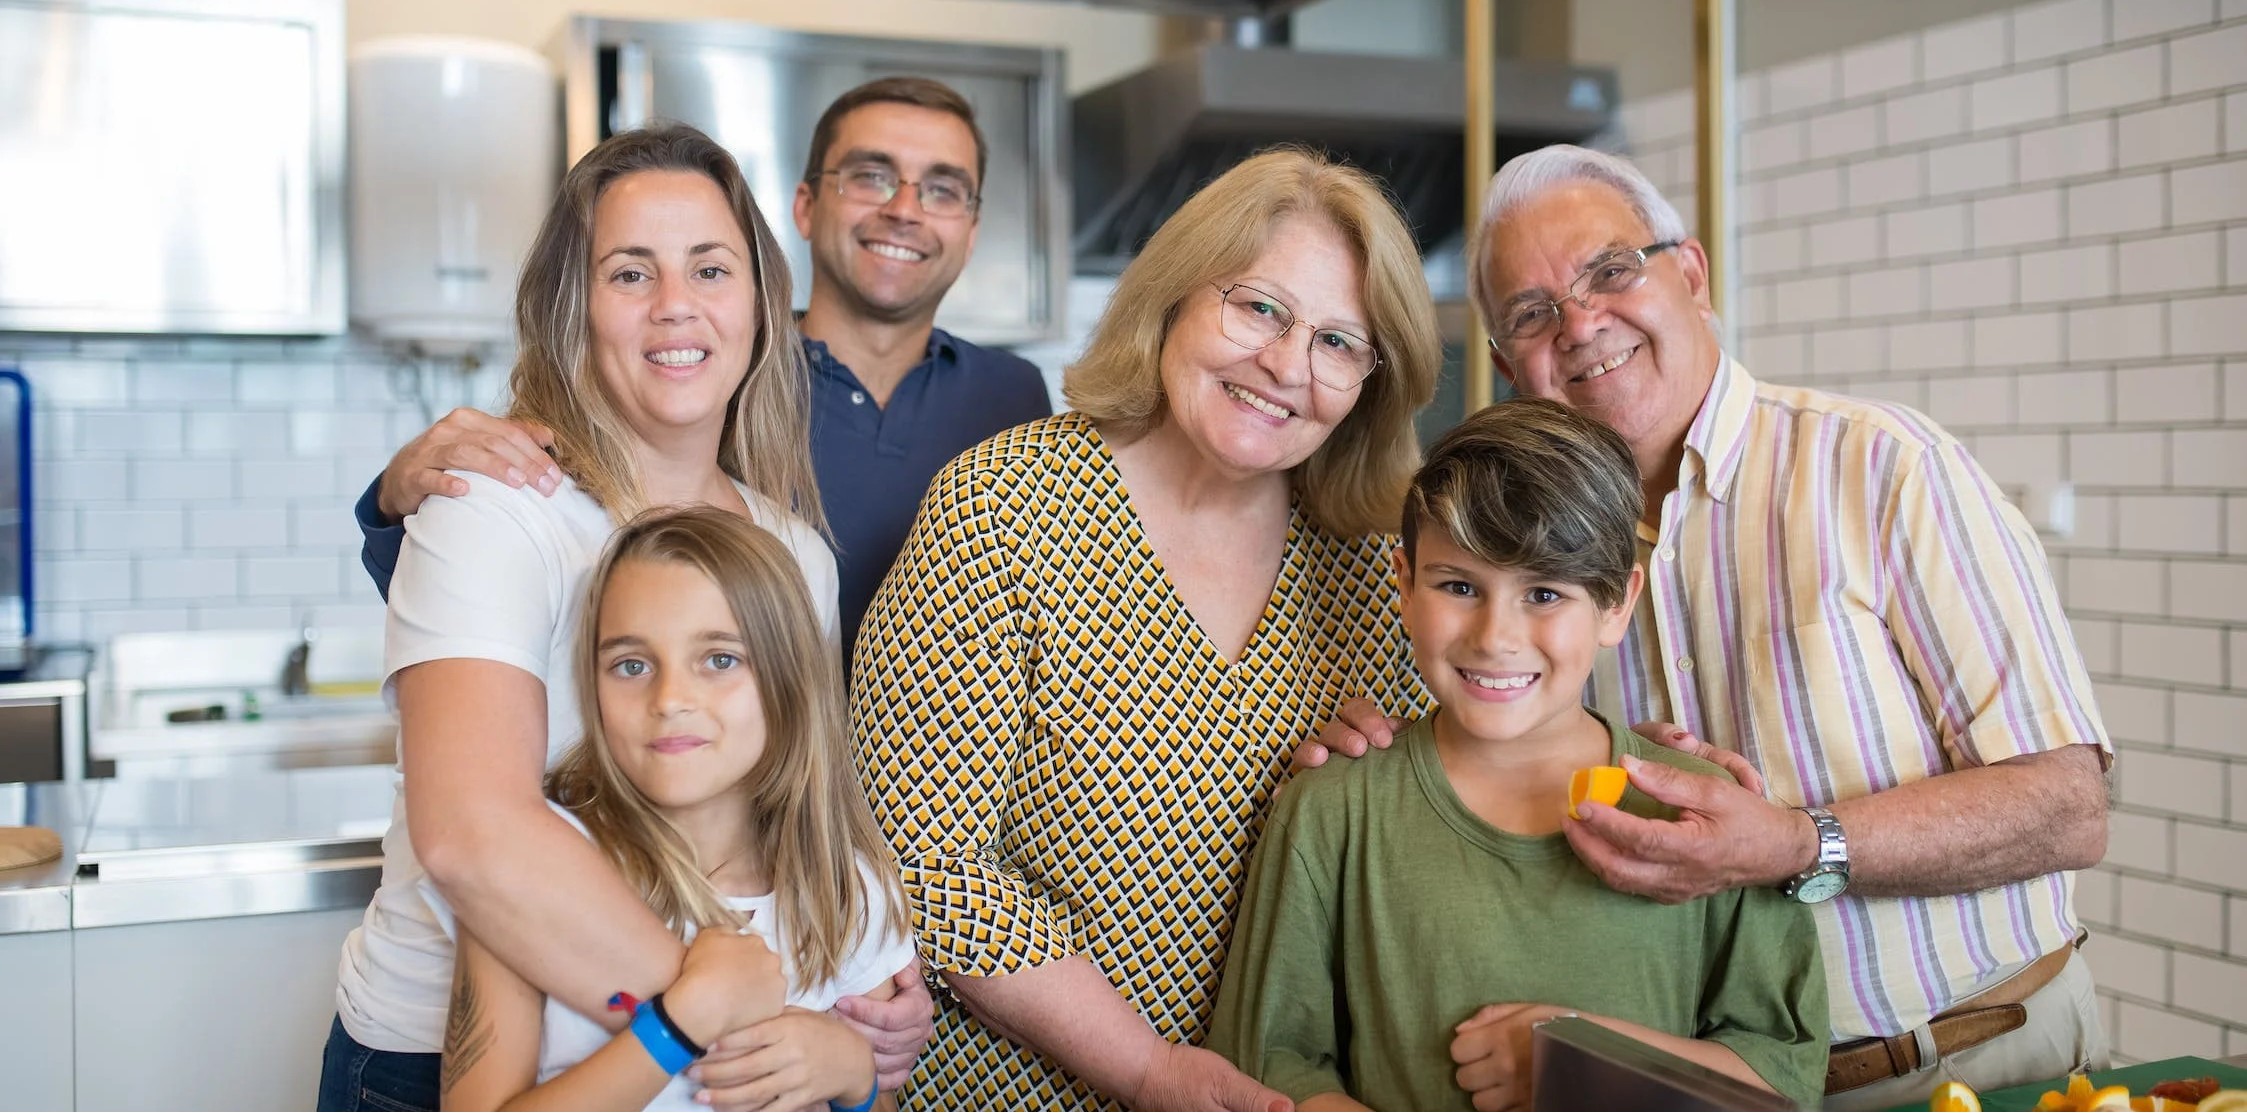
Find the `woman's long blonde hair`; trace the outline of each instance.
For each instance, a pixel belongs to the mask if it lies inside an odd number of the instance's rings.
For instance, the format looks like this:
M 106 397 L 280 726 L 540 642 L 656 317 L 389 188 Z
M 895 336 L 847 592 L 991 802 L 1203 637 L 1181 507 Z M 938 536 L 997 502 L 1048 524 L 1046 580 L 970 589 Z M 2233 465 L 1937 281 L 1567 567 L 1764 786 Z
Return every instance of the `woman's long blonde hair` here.
M 645 509 L 645 494 L 631 445 L 633 438 L 591 357 L 591 327 L 587 303 L 595 206 L 608 185 L 631 173 L 662 170 L 699 173 L 720 187 L 749 245 L 758 317 L 747 373 L 733 395 L 721 437 L 718 463 L 727 474 L 824 532 L 825 522 L 812 471 L 809 444 L 809 370 L 792 314 L 790 274 L 784 253 L 759 210 L 732 155 L 700 131 L 674 122 L 618 133 L 589 151 L 567 173 L 525 259 L 516 300 L 518 355 L 510 379 L 510 417 L 537 421 L 554 431 L 556 462 L 619 522 Z
M 907 932 L 904 901 L 890 847 L 875 825 L 851 764 L 840 669 L 795 559 L 783 543 L 736 512 L 699 506 L 643 513 L 618 531 L 591 577 L 576 645 L 575 676 L 584 734 L 547 775 L 546 792 L 573 812 L 658 915 L 683 933 L 684 925 L 732 928 L 743 924 L 705 875 L 720 862 L 700 862 L 684 837 L 622 772 L 610 751 L 598 705 L 600 603 L 617 568 L 633 560 L 687 564 L 709 577 L 726 599 L 766 716 L 764 753 L 738 787 L 750 816 L 750 837 L 772 887 L 791 978 L 799 985 L 815 985 L 838 975 L 854 943 L 884 928 L 902 937 Z M 889 914 L 875 925 L 861 862 L 881 881 Z
M 1298 215 L 1327 221 L 1340 231 L 1363 266 L 1363 297 L 1372 342 L 1382 358 L 1347 417 L 1292 475 L 1292 484 L 1313 524 L 1336 536 L 1353 537 L 1392 530 L 1420 455 L 1412 415 L 1431 400 L 1444 355 L 1418 249 L 1399 213 L 1374 177 L 1300 148 L 1280 147 L 1250 157 L 1203 187 L 1166 220 L 1123 272 L 1083 356 L 1064 374 L 1064 395 L 1073 408 L 1136 432 L 1160 423 L 1166 412 L 1160 366 L 1163 346 L 1187 296 L 1216 296 L 1210 286 L 1251 266 L 1283 219 Z

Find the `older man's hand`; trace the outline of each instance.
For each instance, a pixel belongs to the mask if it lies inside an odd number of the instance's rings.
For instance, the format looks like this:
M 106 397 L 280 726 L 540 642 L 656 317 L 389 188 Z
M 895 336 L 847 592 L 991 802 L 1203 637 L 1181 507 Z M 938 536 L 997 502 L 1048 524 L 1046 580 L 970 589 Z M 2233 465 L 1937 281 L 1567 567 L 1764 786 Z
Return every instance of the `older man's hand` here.
M 1563 819 L 1563 831 L 1579 858 L 1610 887 L 1673 904 L 1732 889 L 1775 884 L 1806 869 L 1817 853 L 1815 827 L 1804 813 L 1769 803 L 1757 794 L 1728 781 L 1626 756 L 1622 760 L 1633 784 L 1650 797 L 1679 809 L 1675 822 L 1635 816 L 1593 801 L 1578 805 L 1579 819 Z

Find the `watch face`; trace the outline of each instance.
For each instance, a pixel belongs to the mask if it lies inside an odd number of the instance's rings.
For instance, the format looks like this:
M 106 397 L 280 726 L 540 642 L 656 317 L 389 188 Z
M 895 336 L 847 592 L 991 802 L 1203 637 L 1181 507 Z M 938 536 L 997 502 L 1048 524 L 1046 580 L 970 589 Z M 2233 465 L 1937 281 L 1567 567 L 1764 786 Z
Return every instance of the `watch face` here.
M 1846 874 L 1837 871 L 1818 874 L 1803 881 L 1797 886 L 1794 895 L 1799 902 L 1807 904 L 1821 903 L 1838 895 L 1846 888 L 1848 879 Z

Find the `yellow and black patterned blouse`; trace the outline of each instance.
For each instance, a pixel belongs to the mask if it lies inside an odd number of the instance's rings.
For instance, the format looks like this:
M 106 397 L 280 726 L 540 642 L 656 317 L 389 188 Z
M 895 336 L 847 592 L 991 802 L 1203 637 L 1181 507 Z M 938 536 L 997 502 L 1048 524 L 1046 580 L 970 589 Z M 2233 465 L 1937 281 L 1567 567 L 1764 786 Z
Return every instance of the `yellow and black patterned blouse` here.
M 1416 715 L 1427 706 L 1400 622 L 1386 536 L 1335 539 L 1294 513 L 1275 591 L 1240 661 L 1227 663 L 1204 636 L 1145 539 L 1114 461 L 1090 419 L 1070 412 L 1005 431 L 953 461 L 934 479 L 903 551 L 864 620 L 853 673 L 856 760 L 875 814 L 898 853 L 924 956 L 932 971 L 996 976 L 1078 953 L 1089 958 L 1166 1040 L 1198 1043 L 1211 1015 L 1240 883 L 1273 792 L 1298 742 L 1314 736 L 1346 699 L 1367 695 L 1393 714 Z M 1048 1059 L 999 1037 L 941 991 L 935 1035 L 902 1099 L 908 1108 L 1115 1108 Z

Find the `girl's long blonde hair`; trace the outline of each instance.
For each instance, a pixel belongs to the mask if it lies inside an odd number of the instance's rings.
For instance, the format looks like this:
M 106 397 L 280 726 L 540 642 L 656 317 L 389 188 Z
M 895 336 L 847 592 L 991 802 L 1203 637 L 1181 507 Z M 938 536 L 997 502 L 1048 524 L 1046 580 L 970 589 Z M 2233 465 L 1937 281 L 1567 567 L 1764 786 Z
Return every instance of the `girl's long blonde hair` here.
M 675 562 L 698 569 L 716 584 L 742 637 L 742 658 L 757 683 L 767 731 L 763 754 L 738 787 L 750 816 L 750 838 L 774 892 L 786 963 L 797 984 L 817 984 L 838 975 L 854 943 L 882 929 L 906 934 L 905 904 L 891 850 L 873 821 L 846 750 L 849 743 L 839 663 L 827 640 L 795 558 L 778 539 L 735 512 L 699 506 L 646 512 L 620 529 L 592 575 L 583 611 L 574 667 L 584 735 L 546 776 L 547 795 L 573 812 L 658 915 L 683 933 L 685 926 L 734 928 L 744 923 L 705 875 L 722 862 L 700 862 L 683 836 L 623 773 L 610 752 L 598 704 L 599 607 L 616 569 L 630 561 Z M 880 880 L 889 913 L 875 925 L 861 862 Z
M 595 206 L 608 185 L 634 172 L 667 170 L 702 174 L 719 186 L 748 244 L 759 318 L 746 374 L 732 396 L 721 437 L 718 462 L 726 473 L 825 533 L 826 527 L 811 464 L 809 444 L 809 369 L 792 313 L 790 274 L 784 252 L 761 214 L 733 156 L 704 133 L 675 122 L 621 132 L 595 146 L 567 172 L 523 264 L 516 303 L 517 359 L 511 375 L 509 417 L 537 421 L 554 431 L 554 453 L 560 466 L 619 522 L 645 509 L 645 496 L 632 446 L 632 436 L 591 356 L 591 328 L 587 302 Z

